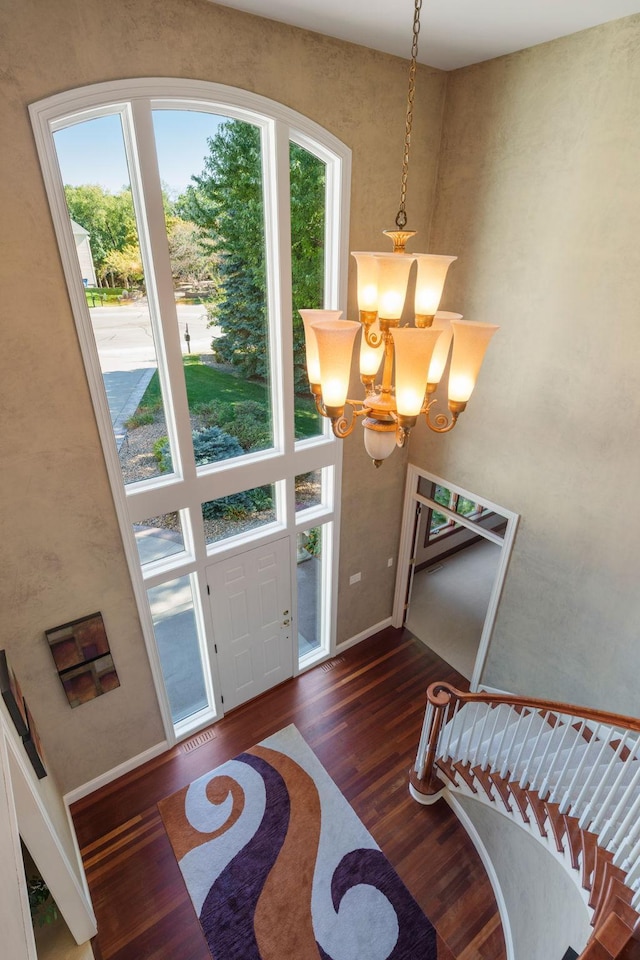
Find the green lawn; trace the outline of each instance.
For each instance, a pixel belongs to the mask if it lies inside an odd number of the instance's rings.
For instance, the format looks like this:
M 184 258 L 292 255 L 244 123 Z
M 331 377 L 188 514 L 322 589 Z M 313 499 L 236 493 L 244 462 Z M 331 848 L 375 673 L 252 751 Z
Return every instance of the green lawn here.
M 215 402 L 226 403 L 248 400 L 267 405 L 267 387 L 259 382 L 248 381 L 204 363 L 196 355 L 187 355 L 183 358 L 187 394 L 190 411 L 199 404 Z M 319 419 L 312 398 L 295 396 L 295 420 L 296 440 L 319 435 Z M 144 418 L 146 410 L 158 409 L 161 400 L 159 378 L 155 372 L 143 396 L 137 411 L 132 420 Z

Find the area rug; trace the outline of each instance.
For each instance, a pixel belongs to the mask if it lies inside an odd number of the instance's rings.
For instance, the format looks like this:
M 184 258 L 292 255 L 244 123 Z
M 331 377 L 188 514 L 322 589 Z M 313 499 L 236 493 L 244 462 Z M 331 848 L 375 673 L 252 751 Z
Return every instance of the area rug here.
M 384 855 L 293 724 L 159 803 L 161 815 L 210 951 L 214 960 L 437 960 L 436 933 Z

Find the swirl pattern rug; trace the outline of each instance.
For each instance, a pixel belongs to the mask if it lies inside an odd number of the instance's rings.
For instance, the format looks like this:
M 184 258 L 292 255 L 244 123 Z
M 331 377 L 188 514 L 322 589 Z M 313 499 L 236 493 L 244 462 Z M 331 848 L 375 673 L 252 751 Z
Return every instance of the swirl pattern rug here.
M 213 960 L 437 960 L 436 931 L 293 724 L 159 803 L 160 811 Z

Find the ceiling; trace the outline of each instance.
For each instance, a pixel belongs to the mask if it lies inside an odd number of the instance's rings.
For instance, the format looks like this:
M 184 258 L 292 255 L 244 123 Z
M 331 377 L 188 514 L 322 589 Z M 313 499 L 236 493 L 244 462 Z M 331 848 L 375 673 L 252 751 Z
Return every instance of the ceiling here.
M 420 62 L 448 70 L 489 59 L 612 20 L 640 12 L 640 0 L 483 0 L 423 0 L 419 57 Z M 414 0 L 222 0 L 223 5 L 367 46 L 406 58 L 410 55 Z

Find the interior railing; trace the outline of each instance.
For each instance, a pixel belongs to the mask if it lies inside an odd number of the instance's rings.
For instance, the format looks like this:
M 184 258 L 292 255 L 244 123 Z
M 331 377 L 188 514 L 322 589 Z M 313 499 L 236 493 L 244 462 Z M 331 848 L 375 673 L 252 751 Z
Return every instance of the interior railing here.
M 411 794 L 422 803 L 434 802 L 448 786 L 482 794 L 483 798 L 518 816 L 526 826 L 532 823 L 544 838 L 550 831 L 559 851 L 566 853 L 572 867 L 581 872 L 582 886 L 588 890 L 594 933 L 581 956 L 582 960 L 638 956 L 630 951 L 634 943 L 638 949 L 640 902 L 640 719 L 558 702 L 515 696 L 463 692 L 446 683 L 434 683 L 428 688 L 426 713 L 411 781 Z

